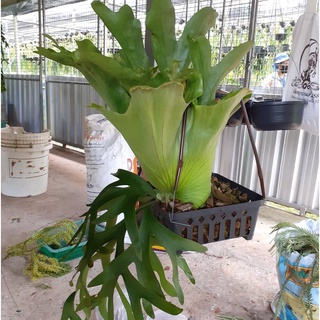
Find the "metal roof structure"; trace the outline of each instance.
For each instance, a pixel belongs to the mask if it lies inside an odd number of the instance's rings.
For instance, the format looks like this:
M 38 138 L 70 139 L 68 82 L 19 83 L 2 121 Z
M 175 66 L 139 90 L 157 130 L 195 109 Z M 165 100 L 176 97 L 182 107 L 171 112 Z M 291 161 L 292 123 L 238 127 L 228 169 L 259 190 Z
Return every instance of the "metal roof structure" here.
M 45 31 L 53 35 L 63 29 L 61 36 L 67 32 L 74 32 L 92 31 L 97 28 L 97 18 L 91 7 L 91 0 L 44 0 L 43 4 L 46 11 L 46 19 L 45 23 L 47 30 Z M 251 1 L 247 0 L 172 0 L 176 11 L 177 23 L 182 23 L 204 6 L 210 6 L 216 9 L 219 14 L 228 25 L 234 25 L 238 27 L 250 18 Z M 3 26 L 8 39 L 10 40 L 13 29 L 12 21 L 14 16 L 19 24 L 19 34 L 23 34 L 22 42 L 27 41 L 34 40 L 34 25 L 38 23 L 39 0 L 7 0 L 1 2 L 2 9 L 1 14 Z M 259 10 L 258 12 L 257 23 L 262 22 L 272 24 L 279 20 L 290 20 L 296 18 L 298 14 L 303 12 L 306 4 L 306 0 L 296 0 L 290 1 L 290 4 L 279 0 L 257 0 Z M 117 11 L 122 4 L 127 4 L 132 7 L 137 17 L 143 21 L 146 12 L 146 8 L 148 0 L 110 0 L 106 3 L 113 11 Z

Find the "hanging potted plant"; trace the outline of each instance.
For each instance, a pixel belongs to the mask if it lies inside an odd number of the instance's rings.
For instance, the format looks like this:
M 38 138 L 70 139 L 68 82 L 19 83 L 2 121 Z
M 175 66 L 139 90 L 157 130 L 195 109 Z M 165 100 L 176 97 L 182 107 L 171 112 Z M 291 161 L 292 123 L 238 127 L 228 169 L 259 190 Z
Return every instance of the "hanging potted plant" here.
M 273 302 L 271 306 L 275 314 L 275 317 L 279 315 L 281 319 L 304 320 L 310 320 L 319 319 L 319 220 L 308 219 L 296 224 L 286 222 L 282 222 L 273 227 L 273 232 L 275 232 L 274 243 L 270 250 L 272 253 L 277 255 L 277 270 L 280 290 Z
M 284 33 L 279 33 L 275 34 L 275 39 L 278 41 L 282 41 L 286 40 L 286 34 Z
M 5 58 L 5 49 L 8 48 L 9 45 L 6 39 L 3 29 L 3 25 L 1 23 L 1 94 L 7 91 L 4 75 L 3 70 L 4 67 L 4 63 L 8 63 L 8 59 Z M 3 102 L 3 98 L 2 100 L 1 107 L 1 128 L 7 127 L 6 126 L 6 106 Z
M 6 39 L 3 29 L 3 25 L 1 23 L 1 68 L 1 93 L 5 92 L 6 90 L 6 86 L 3 71 L 4 62 L 8 63 L 8 59 L 5 58 L 5 50 L 9 45 Z
M 205 36 L 208 30 L 215 26 L 216 11 L 208 7 L 199 10 L 186 24 L 181 36 L 176 41 L 174 8 L 170 0 L 154 0 L 146 17 L 146 29 L 151 32 L 152 50 L 157 66 L 152 66 L 144 48 L 140 21 L 135 19 L 131 8 L 127 5 L 122 6 L 118 12 L 114 12 L 98 1 L 91 2 L 93 9 L 119 43 L 121 49 L 116 57 L 106 57 L 88 40 L 77 41 L 78 48 L 73 53 L 62 47 L 51 37 L 55 50 L 38 47 L 38 54 L 63 64 L 77 68 L 100 95 L 107 107 L 91 104 L 93 108 L 97 109 L 121 132 L 136 156 L 148 181 L 121 169 L 114 175 L 119 179 L 105 188 L 97 197 L 83 216 L 84 222 L 75 236 L 81 240 L 88 229 L 87 242 L 84 255 L 77 268 L 78 277 L 75 290 L 65 302 L 62 319 L 80 319 L 78 312 L 83 311 L 88 320 L 93 309 L 97 307 L 103 319 L 114 319 L 114 293 L 118 293 L 125 308 L 129 319 L 143 319 L 145 313 L 154 318 L 153 306 L 173 315 L 181 313 L 182 309 L 166 299 L 166 295 L 178 298 L 179 303 L 183 304 L 183 292 L 179 282 L 178 273 L 180 267 L 193 283 L 192 274 L 180 252 L 185 250 L 203 252 L 207 249 L 195 241 L 181 237 L 164 226 L 155 216 L 152 210 L 154 204 L 160 202 L 166 205 L 178 202 L 196 211 L 205 203 L 211 192 L 211 183 L 210 179 L 215 150 L 219 137 L 231 115 L 239 109 L 241 100 L 248 101 L 252 92 L 246 88 L 238 89 L 216 101 L 216 92 L 221 81 L 226 75 L 241 63 L 243 57 L 253 47 L 253 42 L 249 41 L 240 45 L 231 51 L 216 66 L 211 66 L 211 49 L 209 40 Z M 164 247 L 171 260 L 173 273 L 172 283 L 166 279 L 164 270 L 159 259 L 152 249 L 153 244 Z M 103 270 L 89 282 L 90 269 L 100 262 Z M 95 233 L 95 226 L 103 221 L 107 224 L 104 232 Z M 133 244 L 125 249 L 124 238 L 127 231 Z M 117 216 L 124 212 L 124 219 L 117 223 Z M 137 222 L 137 213 L 143 210 L 141 221 Z M 123 280 L 125 289 L 121 287 L 119 279 Z M 95 294 L 88 289 L 95 288 Z M 99 216 L 100 211 L 106 212 Z
M 299 128 L 302 122 L 305 105 L 306 103 L 302 100 L 282 101 L 282 94 L 286 84 L 287 75 L 290 56 L 285 52 L 276 54 L 273 60 L 273 67 L 274 71 L 266 76 L 263 81 L 263 85 L 266 95 L 265 99 L 258 101 L 252 101 L 249 111 L 251 122 L 254 128 L 259 131 L 290 130 L 300 129 Z M 264 71 L 264 61 L 261 60 L 260 69 Z

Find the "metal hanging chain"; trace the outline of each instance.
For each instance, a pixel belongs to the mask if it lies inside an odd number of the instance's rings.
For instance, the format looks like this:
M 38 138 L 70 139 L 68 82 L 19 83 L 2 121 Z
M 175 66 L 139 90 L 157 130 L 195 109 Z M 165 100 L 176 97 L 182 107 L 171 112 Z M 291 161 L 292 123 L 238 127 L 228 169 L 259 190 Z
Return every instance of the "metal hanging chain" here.
M 180 177 L 182 166 L 183 168 L 183 155 L 185 136 L 186 128 L 187 112 L 188 108 L 187 107 L 183 114 L 182 123 L 181 133 L 180 144 L 179 154 L 177 171 L 176 174 L 174 189 L 174 195 L 177 189 Z
M 174 208 L 174 206 L 176 191 L 178 187 L 180 176 L 183 165 L 183 155 L 185 138 L 187 117 L 188 107 L 187 107 L 184 112 L 183 114 L 182 123 L 181 133 L 180 144 L 178 162 L 177 170 L 175 180 L 173 196 L 173 203 L 171 213 L 169 214 L 169 218 L 170 222 L 181 225 L 185 226 L 189 226 L 189 224 L 186 224 L 178 222 L 173 220 Z

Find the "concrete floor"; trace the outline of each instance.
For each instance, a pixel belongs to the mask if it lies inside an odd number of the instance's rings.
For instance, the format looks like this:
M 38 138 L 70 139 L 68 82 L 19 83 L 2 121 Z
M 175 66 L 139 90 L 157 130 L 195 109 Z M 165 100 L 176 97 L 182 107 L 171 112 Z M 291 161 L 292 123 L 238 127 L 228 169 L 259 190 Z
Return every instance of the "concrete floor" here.
M 212 320 L 219 319 L 219 315 L 233 315 L 245 320 L 271 320 L 273 315 L 270 309 L 270 304 L 278 289 L 275 263 L 275 259 L 268 251 L 271 245 L 272 237 L 270 233 L 272 226 L 281 221 L 299 221 L 303 218 L 269 207 L 264 206 L 260 208 L 258 220 L 253 239 L 248 242 L 242 238 L 208 244 L 208 250 L 205 254 L 185 253 L 184 255 L 196 280 L 196 285 L 191 285 L 185 277 L 181 275 L 181 282 L 185 294 L 184 315 L 193 320 Z M 2 225 L 1 246 L 1 258 L 5 257 L 8 246 L 22 241 L 36 230 L 63 218 L 78 219 L 79 215 L 86 211 L 86 168 L 83 154 L 56 146 L 50 152 L 48 192 L 40 195 L 26 198 L 9 197 L 2 195 L 1 200 L 1 221 Z M 27 320 L 56 320 L 60 319 L 63 302 L 72 291 L 69 285 L 73 273 L 57 278 L 45 278 L 34 282 L 22 273 L 26 263 L 23 257 L 14 257 L 2 261 L 1 278 L 2 294 L 1 319 L 6 320 L 22 319 Z M 164 266 L 168 261 L 165 253 L 160 253 Z M 76 266 L 80 259 L 71 260 L 72 266 Z

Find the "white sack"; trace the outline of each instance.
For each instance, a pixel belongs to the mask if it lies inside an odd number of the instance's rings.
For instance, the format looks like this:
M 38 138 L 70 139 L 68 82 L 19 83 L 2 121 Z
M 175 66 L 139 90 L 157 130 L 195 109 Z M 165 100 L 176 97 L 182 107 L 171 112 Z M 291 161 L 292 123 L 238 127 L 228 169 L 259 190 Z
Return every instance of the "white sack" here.
M 93 114 L 85 118 L 85 131 L 83 141 L 85 155 L 87 174 L 87 200 L 89 205 L 103 189 L 107 185 L 117 180 L 112 174 L 116 173 L 120 169 L 124 169 L 129 171 L 136 172 L 136 159 L 132 151 L 127 143 L 118 130 L 101 114 Z
M 316 11 L 317 4 L 317 0 L 308 0 L 306 12 L 300 16 L 294 28 L 293 35 L 291 55 L 288 69 L 288 73 L 285 87 L 283 93 L 283 101 L 302 100 L 306 101 L 302 123 L 300 128 L 312 134 L 319 135 L 319 53 L 319 17 Z

